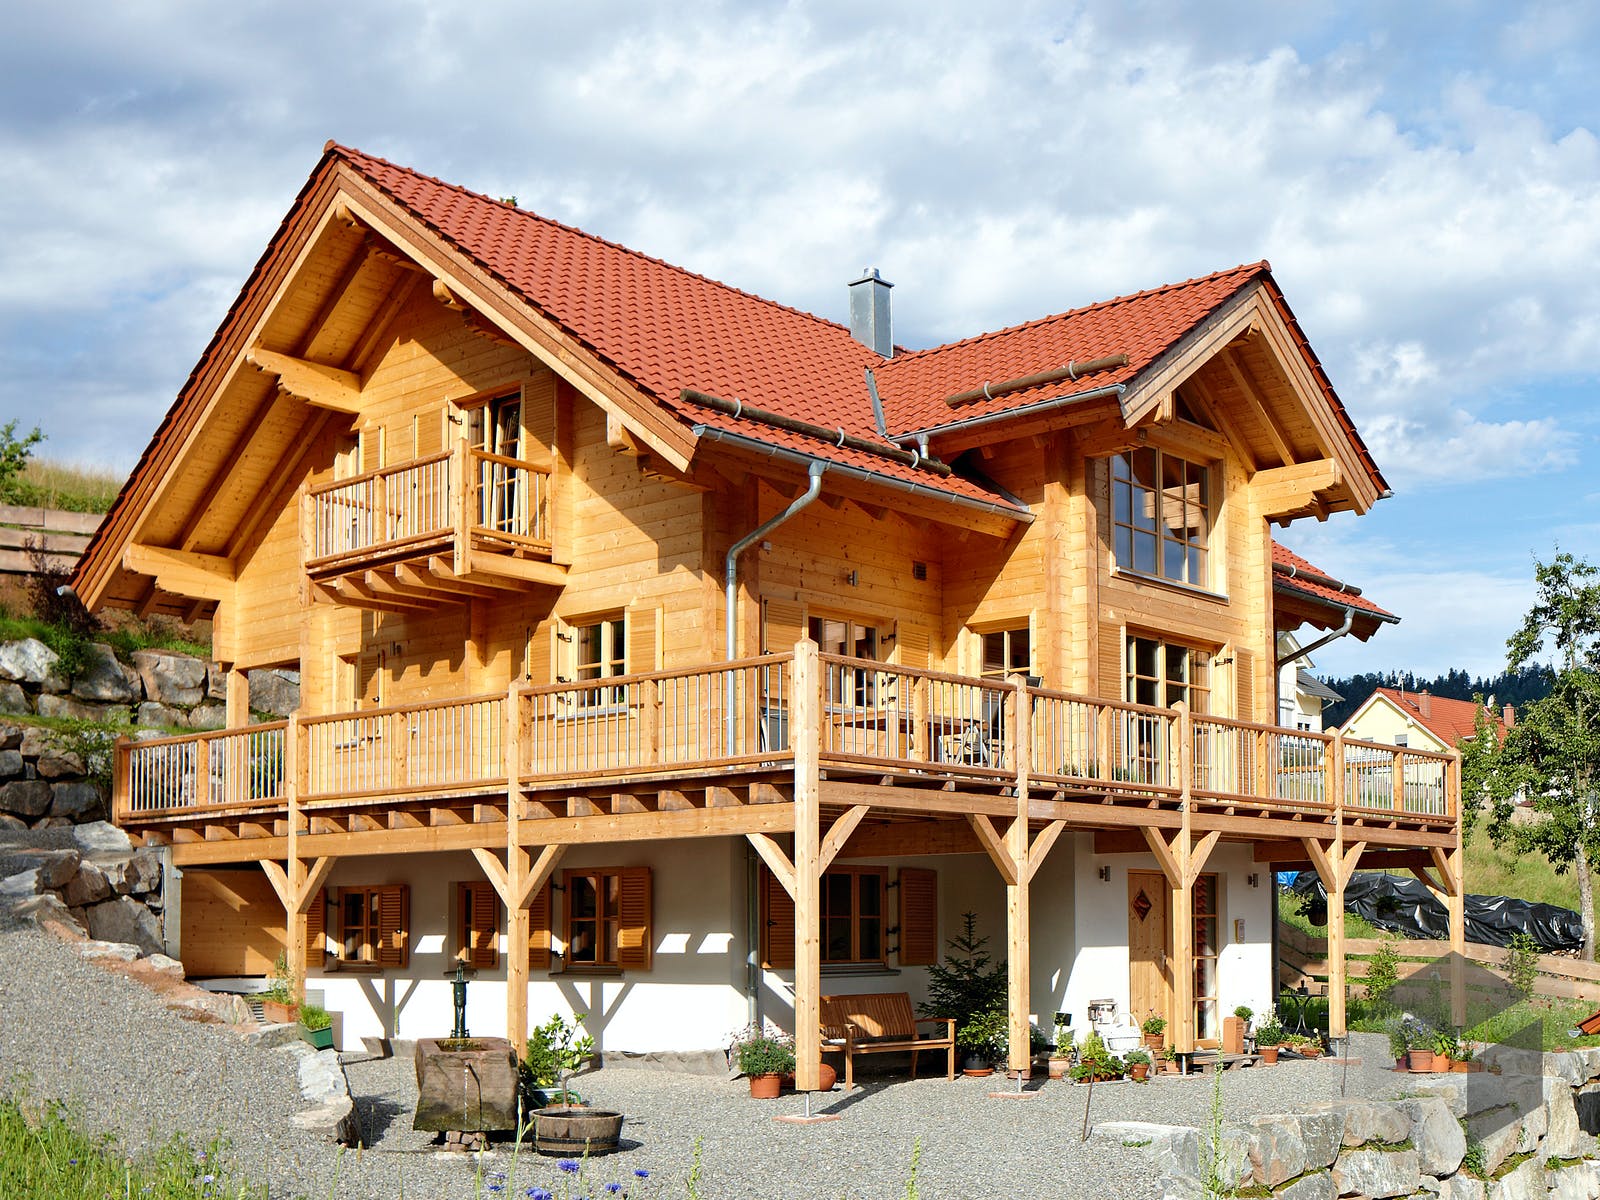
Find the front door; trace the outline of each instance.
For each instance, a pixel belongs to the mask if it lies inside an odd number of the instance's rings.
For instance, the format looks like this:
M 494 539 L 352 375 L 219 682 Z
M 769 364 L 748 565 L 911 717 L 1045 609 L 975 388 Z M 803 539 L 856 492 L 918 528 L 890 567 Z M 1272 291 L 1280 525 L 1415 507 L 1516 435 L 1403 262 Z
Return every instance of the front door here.
M 1168 915 L 1168 884 L 1161 872 L 1130 871 L 1128 877 L 1128 939 L 1130 970 L 1130 1012 L 1140 1022 L 1151 1015 L 1161 1015 L 1171 1021 L 1170 1005 L 1171 987 L 1169 960 L 1171 930 Z

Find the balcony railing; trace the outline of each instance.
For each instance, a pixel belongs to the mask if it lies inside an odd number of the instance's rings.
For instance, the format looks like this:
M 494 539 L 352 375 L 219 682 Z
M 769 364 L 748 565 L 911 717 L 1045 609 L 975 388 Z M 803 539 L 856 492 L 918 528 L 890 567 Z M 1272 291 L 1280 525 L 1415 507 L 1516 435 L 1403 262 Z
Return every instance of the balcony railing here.
M 447 544 L 460 536 L 508 550 L 523 549 L 548 555 L 552 547 L 548 522 L 549 473 L 533 464 L 468 448 L 462 443 L 455 449 L 315 486 L 308 491 L 309 569 L 335 569 L 352 560 L 376 559 Z
M 224 808 L 282 806 L 286 735 L 296 738 L 298 795 L 304 803 L 506 791 L 513 777 L 527 787 L 625 777 L 713 777 L 754 769 L 784 769 L 793 758 L 796 729 L 811 729 L 825 770 L 861 769 L 993 785 L 1009 785 L 1024 771 L 1031 788 L 1171 804 L 1187 795 L 1195 803 L 1293 815 L 1376 814 L 1444 824 L 1456 819 L 1460 778 L 1451 756 L 1223 718 L 1071 695 L 1012 681 L 973 678 L 819 654 L 813 695 L 795 692 L 795 653 L 700 667 L 512 690 L 503 694 L 297 719 L 247 730 L 125 743 L 118 749 L 116 811 L 121 818 L 199 813 Z

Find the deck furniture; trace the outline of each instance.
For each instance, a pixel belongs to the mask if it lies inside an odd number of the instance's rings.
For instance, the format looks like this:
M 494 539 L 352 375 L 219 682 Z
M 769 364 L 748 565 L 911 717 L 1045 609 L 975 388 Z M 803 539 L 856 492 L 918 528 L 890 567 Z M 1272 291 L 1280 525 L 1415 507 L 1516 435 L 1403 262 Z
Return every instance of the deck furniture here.
M 947 1078 L 955 1079 L 955 1021 L 951 1018 L 919 1018 L 914 1016 L 908 992 L 823 996 L 819 998 L 824 1051 L 842 1052 L 845 1060 L 845 1088 L 853 1088 L 853 1059 L 855 1055 L 909 1051 L 911 1060 L 910 1076 L 915 1079 L 918 1053 L 923 1050 L 946 1050 L 948 1063 Z M 919 1033 L 917 1027 L 922 1024 L 944 1027 L 944 1032 Z

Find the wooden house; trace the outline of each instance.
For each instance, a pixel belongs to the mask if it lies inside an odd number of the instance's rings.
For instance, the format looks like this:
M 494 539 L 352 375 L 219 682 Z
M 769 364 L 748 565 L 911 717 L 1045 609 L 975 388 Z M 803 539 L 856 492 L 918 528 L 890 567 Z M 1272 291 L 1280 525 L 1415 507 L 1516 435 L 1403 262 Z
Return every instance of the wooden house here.
M 706 1050 L 756 1016 L 795 1029 L 801 1087 L 814 1087 L 819 993 L 921 989 L 963 911 L 973 910 L 1008 964 L 1015 1059 L 1025 1061 L 1023 1027 L 1102 997 L 1168 1018 L 1180 1049 L 1210 1043 L 1233 1004 L 1271 999 L 1271 869 L 1314 865 L 1337 897 L 1358 861 L 1412 866 L 1453 898 L 1461 891 L 1457 764 L 1452 757 L 1276 727 L 1276 633 L 1305 625 L 1369 636 L 1380 622 L 1342 590 L 1276 569 L 1272 524 L 1370 508 L 1387 488 L 1264 262 L 917 352 L 892 345 L 888 285 L 871 271 L 851 285 L 848 327 L 794 310 L 354 150 L 330 144 L 85 554 L 76 587 L 91 605 L 210 617 L 229 682 L 226 731 L 125 743 L 116 758 L 115 819 L 181 871 L 181 955 L 193 975 L 260 976 L 281 947 L 345 1017 L 346 1035 L 430 1036 L 449 1024 L 445 974 L 459 958 L 475 968 L 470 1027 L 522 1039 L 530 1008 L 583 1010 L 603 1050 Z M 244 672 L 269 665 L 300 672 L 301 708 L 287 721 L 250 724 Z

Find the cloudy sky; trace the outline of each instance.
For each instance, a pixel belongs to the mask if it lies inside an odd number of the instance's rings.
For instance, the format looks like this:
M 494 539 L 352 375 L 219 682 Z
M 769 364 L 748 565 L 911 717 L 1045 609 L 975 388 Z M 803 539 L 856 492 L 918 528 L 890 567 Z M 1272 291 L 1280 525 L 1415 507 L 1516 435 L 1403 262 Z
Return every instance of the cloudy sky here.
M 1397 493 L 1367 517 L 1293 526 L 1282 540 L 1404 618 L 1365 647 L 1347 639 L 1317 656 L 1322 669 L 1498 670 L 1506 637 L 1528 600 L 1532 560 L 1559 546 L 1600 560 L 1596 385 L 1600 362 L 1600 102 L 1591 74 L 1600 54 L 1600 8 L 1590 3 L 1164 3 L 1154 0 L 1009 5 L 962 2 L 613 4 L 473 3 L 58 3 L 14 6 L 0 56 L 0 417 L 43 427 L 50 457 L 130 467 L 330 137 L 821 314 L 844 317 L 846 280 L 871 263 L 893 281 L 897 340 L 925 345 L 1266 257 Z

